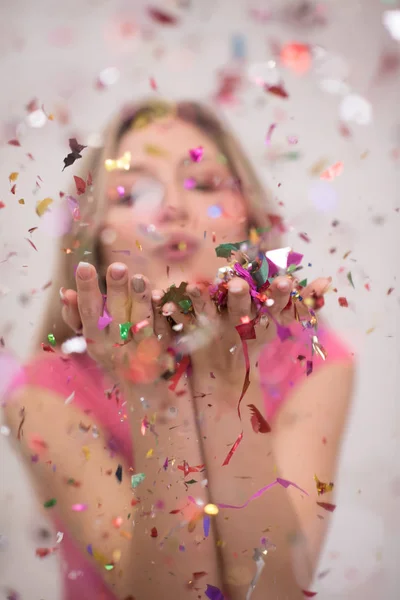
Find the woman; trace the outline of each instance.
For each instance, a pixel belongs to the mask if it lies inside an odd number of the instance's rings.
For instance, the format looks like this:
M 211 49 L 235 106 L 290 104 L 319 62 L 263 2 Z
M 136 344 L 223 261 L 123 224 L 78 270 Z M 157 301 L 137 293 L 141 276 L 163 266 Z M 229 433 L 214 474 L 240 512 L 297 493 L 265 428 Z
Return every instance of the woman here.
M 174 104 L 153 100 L 119 115 L 106 134 L 104 146 L 82 171 L 87 192 L 76 201 L 69 199 L 74 214 L 72 230 L 61 243 L 62 264 L 58 270 L 63 321 L 58 317 L 59 304 L 52 298 L 39 339 L 44 349 L 25 369 L 24 380 L 15 384 L 5 405 L 8 422 L 42 499 L 63 536 L 49 551 L 60 550 L 66 576 L 64 598 L 166 598 L 192 597 L 229 598 L 302 598 L 309 587 L 327 526 L 328 512 L 316 504 L 321 491 L 329 506 L 329 482 L 333 481 L 340 441 L 350 401 L 353 376 L 352 356 L 328 330 L 320 327 L 312 356 L 309 329 L 302 327 L 313 313 L 311 303 L 325 294 L 331 280 L 318 279 L 302 291 L 294 277 L 282 272 L 265 283 L 261 295 L 249 278 L 220 273 L 224 300 L 210 284 L 228 261 L 216 255 L 216 246 L 251 239 L 236 256 L 262 248 L 277 248 L 276 219 L 270 217 L 260 185 L 238 145 L 210 111 L 192 102 Z M 73 329 L 87 341 L 87 353 L 60 353 L 61 346 Z M 256 492 L 272 482 L 278 482 L 251 503 L 239 509 Z M 296 285 L 304 300 L 292 295 Z M 58 347 L 54 354 L 48 340 Z

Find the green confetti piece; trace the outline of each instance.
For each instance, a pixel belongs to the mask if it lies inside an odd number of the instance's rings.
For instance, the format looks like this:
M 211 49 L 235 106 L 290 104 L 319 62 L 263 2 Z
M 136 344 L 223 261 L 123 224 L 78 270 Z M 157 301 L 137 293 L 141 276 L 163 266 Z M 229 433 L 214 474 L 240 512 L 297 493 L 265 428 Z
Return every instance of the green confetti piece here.
M 235 251 L 239 250 L 241 245 L 246 242 L 240 242 L 242 243 L 232 244 L 233 243 L 222 244 L 218 245 L 215 250 L 216 252 L 217 257 L 225 258 L 229 259 L 233 251 Z
M 305 287 L 307 286 L 307 278 L 303 280 L 299 283 L 300 286 L 304 288 Z
M 284 157 L 285 158 L 289 160 L 297 160 L 302 155 L 298 152 L 294 151 L 290 152 L 289 152 L 283 155 Z
M 355 289 L 355 287 L 353 281 L 351 272 L 350 271 L 347 275 L 347 278 L 353 288 Z
M 43 506 L 45 507 L 43 508 L 50 508 L 55 506 L 57 502 L 58 501 L 54 498 L 52 498 L 45 502 Z
M 54 346 L 56 345 L 56 341 L 55 336 L 51 333 L 49 333 L 47 337 L 49 344 L 52 344 L 50 345 Z
M 192 484 L 197 483 L 197 480 L 192 479 L 188 481 L 185 481 L 185 484 L 189 485 Z
M 120 324 L 119 323 L 120 335 L 121 339 L 125 341 L 128 339 L 129 332 L 133 324 L 134 323 L 128 322 Z
M 105 564 L 107 565 L 104 565 L 106 570 L 109 571 L 113 570 L 114 569 L 114 565 L 110 564 Z
M 182 310 L 184 314 L 187 314 L 191 308 L 192 307 L 192 303 L 190 299 L 184 299 L 180 301 L 178 303 Z
M 289 274 L 290 274 L 297 270 L 299 266 L 295 264 L 290 264 L 286 271 L 288 275 Z
M 131 476 L 131 486 L 134 490 L 145 478 L 145 474 L 143 473 L 138 473 Z

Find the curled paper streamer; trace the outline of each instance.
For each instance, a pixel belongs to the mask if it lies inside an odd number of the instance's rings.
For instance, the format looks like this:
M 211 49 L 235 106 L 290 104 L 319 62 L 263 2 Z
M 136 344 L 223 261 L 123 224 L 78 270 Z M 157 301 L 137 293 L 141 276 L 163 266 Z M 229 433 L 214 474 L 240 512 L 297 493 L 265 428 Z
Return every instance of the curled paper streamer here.
M 258 498 L 273 487 L 278 484 L 285 488 L 292 486 L 296 488 L 303 493 L 308 496 L 310 495 L 304 490 L 296 484 L 290 481 L 281 478 L 277 478 L 276 480 L 254 493 L 244 504 L 240 505 L 233 505 L 220 503 L 216 505 L 220 508 L 238 509 L 242 509 L 246 507 L 254 500 Z

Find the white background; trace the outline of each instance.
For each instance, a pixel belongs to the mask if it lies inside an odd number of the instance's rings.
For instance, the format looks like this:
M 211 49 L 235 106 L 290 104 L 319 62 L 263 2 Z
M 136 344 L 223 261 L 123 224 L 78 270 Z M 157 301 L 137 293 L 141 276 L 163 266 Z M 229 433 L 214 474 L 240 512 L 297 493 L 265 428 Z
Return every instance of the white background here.
M 329 321 L 352 345 L 358 361 L 357 389 L 336 484 L 338 491 L 335 518 L 318 572 L 329 572 L 312 586 L 322 600 L 360 600 L 398 598 L 400 577 L 397 565 L 400 547 L 399 367 L 399 253 L 400 91 L 399 44 L 382 25 L 382 12 L 400 7 L 396 0 L 330 0 L 314 4 L 325 17 L 326 25 L 291 19 L 287 10 L 300 4 L 294 1 L 196 0 L 166 0 L 154 4 L 181 16 L 180 26 L 165 27 L 150 22 L 144 0 L 117 1 L 83 0 L 16 0 L 2 3 L 0 18 L 0 198 L 7 207 L 0 209 L 0 262 L 11 252 L 18 253 L 0 264 L 0 332 L 9 350 L 26 359 L 33 332 L 40 320 L 45 294 L 38 290 L 51 279 L 57 239 L 35 214 L 36 201 L 48 196 L 55 198 L 72 180 L 73 169 L 61 171 L 69 137 L 76 136 L 81 143 L 93 142 L 110 115 L 124 103 L 150 93 L 149 77 L 156 79 L 160 94 L 170 98 L 194 98 L 208 101 L 217 89 L 218 69 L 236 66 L 232 62 L 232 37 L 236 32 L 245 38 L 246 66 L 273 59 L 271 47 L 293 41 L 311 44 L 316 57 L 312 69 L 303 77 L 281 69 L 289 100 L 277 98 L 246 82 L 235 107 L 221 107 L 226 118 L 240 137 L 265 183 L 269 185 L 291 231 L 288 241 L 312 263 L 307 276 L 332 275 L 338 292 L 329 294 L 324 311 Z M 21 600 L 58 600 L 57 559 L 35 559 L 35 547 L 48 544 L 38 538 L 38 529 L 44 521 L 19 463 L 0 434 L 1 466 L 0 515 L 0 598 L 6 598 L 6 587 L 19 591 Z M 372 119 L 364 125 L 349 122 L 350 137 L 340 133 L 340 104 L 348 92 L 360 94 L 372 104 Z M 318 179 L 310 175 L 310 167 L 323 158 L 327 166 L 343 160 L 344 173 L 324 189 L 318 188 Z M 26 105 L 35 98 L 56 118 L 38 129 L 26 125 Z M 118 68 L 119 81 L 101 91 L 94 85 L 100 73 L 109 66 Z M 7 176 L 13 171 L 20 172 L 15 196 L 11 194 Z M 267 13 L 264 21 L 249 16 L 249 8 L 259 6 Z M 28 228 L 41 226 L 32 236 L 38 253 L 27 243 Z M 277 123 L 269 149 L 264 142 L 270 124 Z M 16 137 L 16 127 L 22 148 L 7 146 L 7 140 Z M 380 65 L 391 56 L 394 68 L 387 73 Z M 289 151 L 300 152 L 296 160 L 278 158 Z M 348 298 L 349 308 L 339 308 L 338 295 Z M 297 136 L 298 144 L 290 147 L 286 136 Z M 308 245 L 298 237 L 302 231 L 311 237 Z M 38 174 L 41 188 L 33 194 Z M 355 290 L 346 277 L 351 270 Z M 121 32 L 121 23 L 125 23 L 125 37 Z M 31 151 L 35 163 L 25 156 Z M 64 125 L 62 113 L 69 115 Z

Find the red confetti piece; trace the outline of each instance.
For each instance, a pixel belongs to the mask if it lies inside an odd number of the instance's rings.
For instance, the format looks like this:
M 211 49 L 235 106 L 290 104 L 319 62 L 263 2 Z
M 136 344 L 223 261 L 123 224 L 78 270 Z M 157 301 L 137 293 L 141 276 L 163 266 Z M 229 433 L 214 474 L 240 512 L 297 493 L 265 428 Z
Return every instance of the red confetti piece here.
M 0 201 L 0 209 L 3 208 L 5 208 L 6 204 L 5 206 L 4 202 Z
M 152 538 L 154 538 L 158 537 L 158 532 L 156 527 L 153 527 L 151 530 L 151 534 L 150 534 Z
M 50 352 L 54 353 L 55 351 L 50 345 L 44 344 L 43 342 L 41 343 L 42 349 L 46 352 Z
M 243 438 L 243 432 L 241 432 L 230 450 L 223 463 L 222 466 L 224 466 L 228 465 L 233 455 L 234 454 Z
M 346 298 L 344 297 L 339 297 L 338 300 L 340 306 L 343 307 L 348 307 L 348 302 Z
M 16 184 L 13 184 L 13 185 L 10 190 L 11 193 L 15 195 L 16 189 Z
M 38 251 L 35 245 L 29 238 L 25 238 L 28 243 L 32 246 L 35 251 Z
M 305 590 L 302 590 L 303 595 L 307 597 L 313 597 L 317 595 L 317 592 L 313 592 Z
M 20 147 L 21 146 L 20 142 L 16 139 L 12 139 L 8 141 L 8 144 L 14 146 Z
M 331 503 L 323 502 L 316 502 L 318 506 L 330 512 L 332 512 L 336 509 L 336 505 Z
M 272 123 L 274 124 L 271 124 L 268 130 L 265 141 L 266 145 L 270 145 L 271 141 L 272 134 L 276 127 L 276 123 Z
M 149 7 L 148 12 L 149 16 L 156 22 L 163 25 L 175 25 L 178 23 L 178 19 L 174 16 L 162 10 L 158 9 L 154 7 Z
M 88 174 L 86 184 L 88 187 L 91 187 L 93 183 L 93 180 L 91 172 L 89 170 Z
M 255 433 L 267 433 L 271 431 L 271 427 L 254 404 L 249 404 L 248 406 L 250 409 L 252 414 L 251 418 L 251 422 L 253 429 Z
M 392 287 L 390 288 L 389 288 L 387 292 L 387 296 L 389 296 L 394 290 L 394 288 Z
M 178 469 L 184 472 L 185 477 L 190 473 L 196 472 L 200 472 L 205 468 L 205 464 L 200 465 L 191 467 L 185 460 L 183 464 L 184 465 L 178 465 Z
M 282 84 L 270 86 L 266 84 L 264 87 L 265 91 L 281 98 L 286 99 L 290 96 L 284 88 Z
M 37 229 L 39 228 L 37 227 L 33 227 L 29 229 L 28 228 L 28 232 L 31 234 Z
M 304 232 L 303 232 L 299 234 L 299 237 L 304 241 L 308 243 L 312 242 L 311 241 L 308 235 Z
M 290 43 L 283 46 L 280 52 L 280 59 L 283 65 L 299 74 L 304 74 L 310 69 L 312 61 L 310 49 L 308 45 L 297 43 Z
M 57 551 L 58 549 L 58 547 L 54 547 L 50 548 L 37 548 L 35 552 L 36 556 L 40 557 L 38 558 L 43 558 Z
M 150 83 L 151 88 L 155 91 L 159 90 L 158 89 L 157 83 L 156 82 L 154 78 L 152 76 L 149 81 Z
M 84 194 L 86 190 L 86 184 L 84 180 L 80 177 L 76 176 L 74 176 L 75 185 L 76 185 L 77 194 L 80 195 Z

